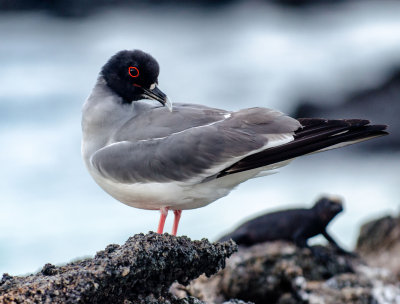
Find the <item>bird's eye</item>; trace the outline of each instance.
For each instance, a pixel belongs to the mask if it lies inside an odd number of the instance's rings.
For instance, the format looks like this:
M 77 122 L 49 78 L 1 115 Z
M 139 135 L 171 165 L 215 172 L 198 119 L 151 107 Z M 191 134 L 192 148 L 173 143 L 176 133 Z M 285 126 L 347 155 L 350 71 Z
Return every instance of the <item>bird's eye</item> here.
M 138 77 L 139 75 L 139 71 L 137 67 L 129 67 L 129 70 L 128 71 L 130 76 L 134 78 Z

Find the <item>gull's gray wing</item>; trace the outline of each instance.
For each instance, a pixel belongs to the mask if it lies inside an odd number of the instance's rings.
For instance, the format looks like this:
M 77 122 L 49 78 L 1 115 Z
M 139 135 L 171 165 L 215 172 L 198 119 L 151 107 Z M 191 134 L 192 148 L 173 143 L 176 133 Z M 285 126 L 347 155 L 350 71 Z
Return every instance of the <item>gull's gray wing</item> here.
M 182 121 L 176 120 L 167 120 L 164 126 L 166 136 L 154 136 L 163 133 L 159 131 L 155 132 L 153 124 L 148 121 L 140 121 L 141 117 L 136 117 L 129 127 L 133 133 L 140 130 L 134 128 L 147 128 L 148 134 L 152 134 L 152 138 L 138 140 L 132 135 L 129 139 L 127 134 L 119 134 L 114 137 L 121 140 L 103 148 L 94 153 L 90 160 L 92 165 L 98 173 L 105 177 L 121 183 L 135 183 L 181 181 L 188 181 L 199 182 L 210 176 L 214 175 L 233 164 L 242 158 L 267 148 L 291 141 L 295 130 L 300 127 L 300 122 L 277 111 L 264 108 L 251 108 L 232 113 L 218 120 L 212 119 L 210 123 L 206 118 L 207 123 L 191 125 L 191 127 L 181 130 Z M 153 123 L 163 118 L 159 117 Z M 169 130 L 179 130 L 173 133 Z M 162 113 L 164 117 L 169 113 Z
M 141 104 L 141 107 L 136 105 L 136 115 L 134 116 L 118 129 L 110 142 L 133 141 L 158 138 L 163 137 L 195 127 L 202 126 L 224 119 L 232 113 L 225 110 L 207 107 L 202 105 L 174 103 L 173 111 L 171 112 L 165 107 L 150 107 L 146 104 Z

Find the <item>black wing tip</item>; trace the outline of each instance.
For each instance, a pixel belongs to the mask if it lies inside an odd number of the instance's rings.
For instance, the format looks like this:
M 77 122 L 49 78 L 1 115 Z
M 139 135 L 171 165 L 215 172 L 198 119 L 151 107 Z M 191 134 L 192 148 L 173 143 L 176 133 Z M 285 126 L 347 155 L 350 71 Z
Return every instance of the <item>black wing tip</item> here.
M 389 132 L 385 131 L 380 131 L 380 136 L 385 136 L 391 134 Z
M 376 124 L 370 125 L 370 120 L 364 119 L 336 119 L 314 118 L 299 118 L 297 119 L 302 126 L 298 131 L 302 131 L 315 128 L 319 126 L 328 128 L 331 127 L 350 127 L 348 128 L 368 127 L 372 126 L 377 129 L 386 130 L 389 126 L 382 124 Z
M 303 127 L 314 127 L 318 125 L 322 125 L 341 126 L 351 126 L 353 127 L 362 126 L 370 124 L 370 121 L 365 119 L 337 119 L 315 118 L 298 118 L 297 120 L 300 122 Z
M 381 130 L 387 130 L 388 126 L 389 125 L 370 125 L 380 129 Z
M 318 151 L 343 142 L 360 141 L 388 135 L 387 129 L 388 125 L 369 125 L 369 120 L 359 119 L 333 120 L 307 118 L 298 120 L 304 126 L 295 132 L 295 140 L 281 146 L 273 147 L 249 156 L 241 160 L 230 167 L 220 172 L 217 176 L 217 178 L 227 175 L 241 172 L 264 166 L 300 156 L 306 154 Z
M 386 131 L 388 126 L 386 125 L 367 125 L 357 129 L 361 130 L 365 130 L 366 132 L 370 131 L 371 132 L 381 132 L 381 131 L 387 134 L 389 134 L 390 133 Z

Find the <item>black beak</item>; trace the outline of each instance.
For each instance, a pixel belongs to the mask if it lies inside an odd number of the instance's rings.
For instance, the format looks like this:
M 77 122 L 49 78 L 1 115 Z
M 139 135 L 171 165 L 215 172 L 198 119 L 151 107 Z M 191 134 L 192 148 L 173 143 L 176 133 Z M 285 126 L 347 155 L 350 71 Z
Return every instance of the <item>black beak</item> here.
M 165 106 L 170 110 L 168 111 L 172 111 L 172 104 L 166 95 L 156 86 L 152 89 L 147 89 L 142 87 L 144 93 L 141 95 L 145 98 L 158 101 L 159 102 L 164 106 Z

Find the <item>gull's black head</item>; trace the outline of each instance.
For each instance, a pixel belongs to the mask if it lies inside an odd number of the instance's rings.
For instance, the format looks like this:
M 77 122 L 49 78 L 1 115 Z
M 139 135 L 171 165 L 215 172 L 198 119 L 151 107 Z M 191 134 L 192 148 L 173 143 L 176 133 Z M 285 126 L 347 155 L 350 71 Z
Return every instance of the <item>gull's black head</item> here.
M 151 99 L 156 100 L 170 108 L 170 103 L 166 95 L 157 87 L 158 83 L 159 67 L 158 63 L 151 55 L 139 50 L 124 50 L 117 53 L 109 59 L 109 60 L 103 67 L 101 72 L 108 86 L 116 93 L 123 98 L 124 102 L 130 102 L 141 99 Z
M 332 219 L 339 213 L 343 211 L 343 204 L 341 199 L 337 197 L 321 197 L 315 204 L 313 208 L 316 210 L 320 218 L 324 220 L 329 222 Z

